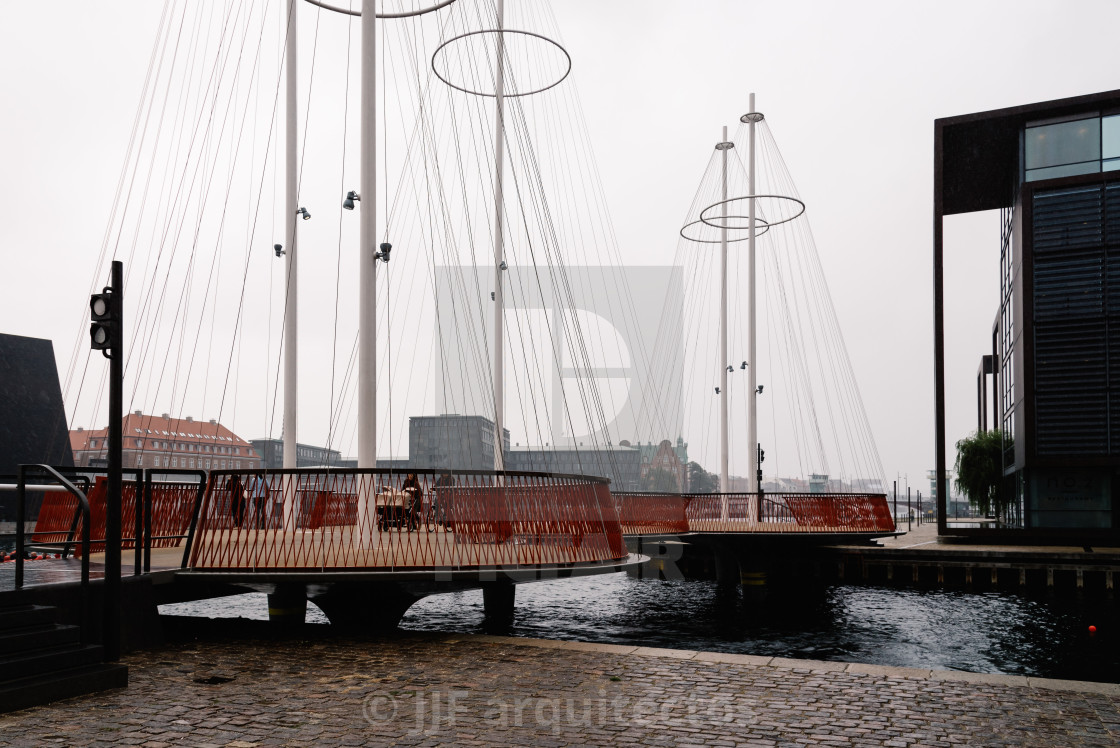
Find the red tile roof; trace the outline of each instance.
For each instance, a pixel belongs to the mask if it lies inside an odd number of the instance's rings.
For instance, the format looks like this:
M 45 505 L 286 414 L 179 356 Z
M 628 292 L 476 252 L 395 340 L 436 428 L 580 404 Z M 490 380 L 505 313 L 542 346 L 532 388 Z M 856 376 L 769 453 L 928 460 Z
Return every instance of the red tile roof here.
M 131 413 L 124 417 L 122 424 L 122 437 L 127 438 L 144 438 L 163 439 L 176 441 L 225 445 L 251 446 L 247 442 L 219 423 L 172 418 L 143 414 Z M 69 431 L 72 450 L 87 450 L 89 439 L 106 439 L 108 428 L 102 429 Z

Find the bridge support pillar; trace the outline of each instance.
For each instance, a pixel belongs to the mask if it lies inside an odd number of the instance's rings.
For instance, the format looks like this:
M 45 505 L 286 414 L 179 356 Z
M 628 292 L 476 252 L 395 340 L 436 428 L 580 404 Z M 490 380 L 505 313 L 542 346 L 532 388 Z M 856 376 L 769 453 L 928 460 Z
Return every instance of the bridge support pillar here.
M 765 601 L 768 595 L 767 572 L 762 566 L 753 564 L 741 564 L 740 569 L 740 581 L 743 597 L 745 601 L 760 603 Z
M 302 584 L 277 584 L 275 591 L 267 595 L 269 620 L 273 624 L 287 627 L 300 626 L 305 622 L 307 603 L 306 591 Z
M 482 583 L 484 610 L 484 629 L 488 631 L 506 631 L 512 624 L 514 619 L 515 597 L 516 586 L 511 581 L 495 581 Z
M 730 549 L 717 546 L 713 548 L 717 584 L 722 587 L 731 587 L 741 584 L 741 569 L 738 555 Z
M 365 632 L 390 631 L 396 629 L 401 619 L 411 605 L 421 598 L 402 589 L 397 584 L 337 583 L 309 597 L 321 609 L 335 629 Z

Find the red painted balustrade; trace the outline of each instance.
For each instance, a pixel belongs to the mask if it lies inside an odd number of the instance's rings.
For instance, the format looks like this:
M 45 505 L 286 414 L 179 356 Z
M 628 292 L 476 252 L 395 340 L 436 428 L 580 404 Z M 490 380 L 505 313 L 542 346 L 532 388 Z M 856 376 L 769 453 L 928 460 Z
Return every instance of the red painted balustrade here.
M 620 522 L 605 481 L 593 478 L 522 473 L 465 472 L 453 474 L 421 470 L 412 478 L 401 472 L 316 470 L 255 473 L 213 473 L 204 499 L 188 565 L 198 569 L 398 570 L 471 568 L 493 566 L 560 565 L 614 561 L 627 558 Z

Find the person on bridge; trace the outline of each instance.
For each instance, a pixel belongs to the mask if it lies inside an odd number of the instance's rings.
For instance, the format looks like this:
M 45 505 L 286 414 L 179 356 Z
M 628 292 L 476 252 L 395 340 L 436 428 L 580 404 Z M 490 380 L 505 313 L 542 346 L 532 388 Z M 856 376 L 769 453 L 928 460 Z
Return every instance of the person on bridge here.
M 406 478 L 402 485 L 402 490 L 408 497 L 407 522 L 409 530 L 418 529 L 422 511 L 422 503 L 423 491 L 416 474 L 409 472 Z
M 438 525 L 442 525 L 446 526 L 447 522 L 444 510 L 444 500 L 448 495 L 445 491 L 441 496 L 441 489 L 449 489 L 456 486 L 456 480 L 453 476 L 450 470 L 444 470 L 436 480 L 430 493 L 429 498 L 429 513 L 434 523 Z
M 226 487 L 229 493 L 231 504 L 231 510 L 235 528 L 241 528 L 244 517 L 245 503 L 246 499 L 243 486 L 240 475 L 234 475 L 227 479 Z
M 247 492 L 247 499 L 250 505 L 250 509 L 253 519 L 254 528 L 265 528 L 270 526 L 272 508 L 269 504 L 271 491 L 268 481 L 263 473 L 257 473 L 250 478 L 250 487 Z

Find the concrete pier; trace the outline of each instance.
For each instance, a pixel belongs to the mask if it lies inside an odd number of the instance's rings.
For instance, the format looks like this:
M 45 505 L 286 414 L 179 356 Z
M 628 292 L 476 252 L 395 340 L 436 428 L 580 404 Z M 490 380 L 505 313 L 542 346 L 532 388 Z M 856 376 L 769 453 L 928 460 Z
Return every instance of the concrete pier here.
M 871 546 L 834 546 L 819 549 L 814 556 L 814 575 L 827 581 L 836 580 L 858 583 L 907 583 L 925 586 L 997 589 L 1035 588 L 1113 595 L 1115 572 L 1120 571 L 1120 548 L 1105 546 L 1048 546 L 941 542 L 932 523 L 902 535 L 881 539 Z
M 131 674 L 131 687 L 0 716 L 0 746 L 131 744 L 159 748 L 175 745 L 236 746 L 390 745 L 675 745 L 768 746 L 842 744 L 864 746 L 1004 745 L 1114 746 L 1120 742 L 1120 685 L 649 648 L 475 635 L 428 635 L 361 639 L 219 640 L 182 643 L 125 657 Z

